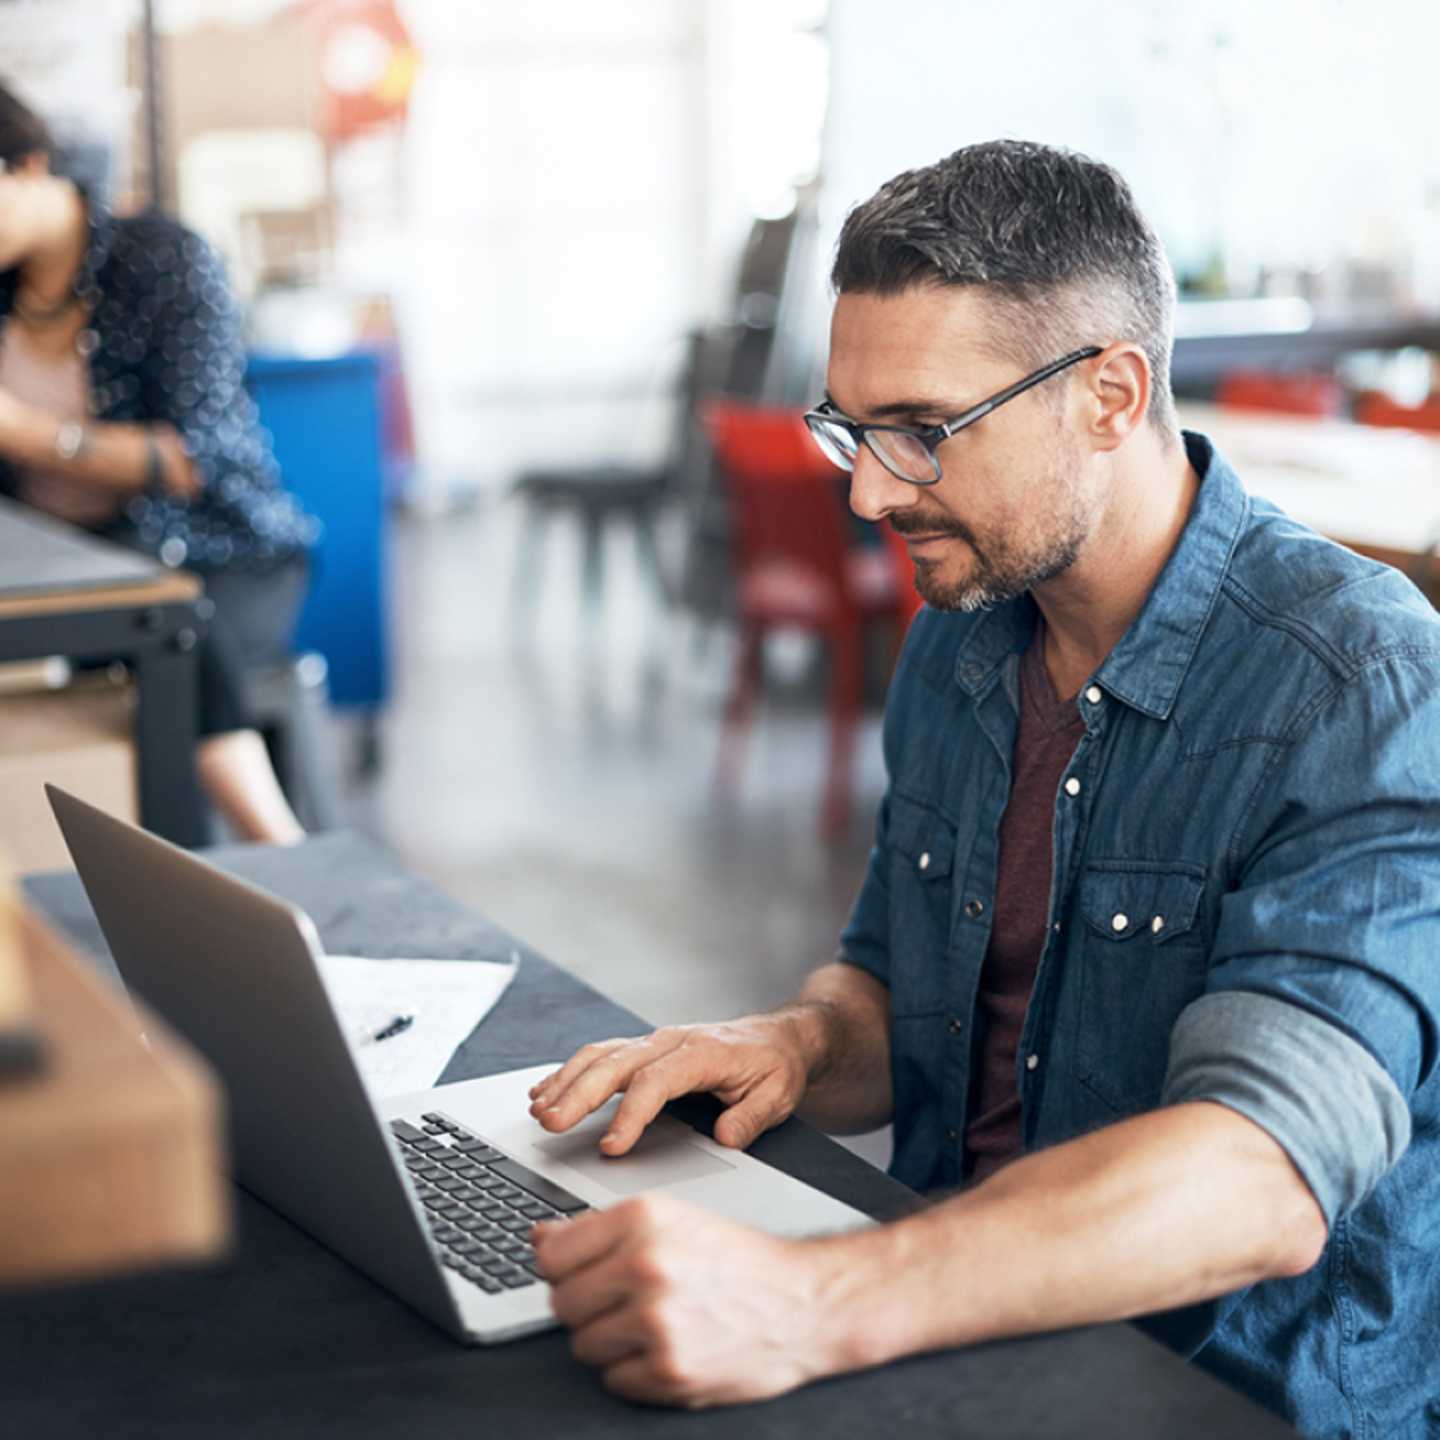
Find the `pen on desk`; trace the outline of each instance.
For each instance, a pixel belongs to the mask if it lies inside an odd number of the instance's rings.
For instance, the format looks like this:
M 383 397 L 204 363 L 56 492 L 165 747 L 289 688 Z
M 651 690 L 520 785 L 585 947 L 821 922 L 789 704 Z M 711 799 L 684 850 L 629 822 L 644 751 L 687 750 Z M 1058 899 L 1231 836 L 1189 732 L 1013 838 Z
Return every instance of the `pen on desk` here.
M 375 1032 L 371 1038 L 372 1042 L 380 1042 L 401 1034 L 414 1023 L 415 1016 L 411 1014 L 402 1014 L 396 1016 L 385 1025 Z

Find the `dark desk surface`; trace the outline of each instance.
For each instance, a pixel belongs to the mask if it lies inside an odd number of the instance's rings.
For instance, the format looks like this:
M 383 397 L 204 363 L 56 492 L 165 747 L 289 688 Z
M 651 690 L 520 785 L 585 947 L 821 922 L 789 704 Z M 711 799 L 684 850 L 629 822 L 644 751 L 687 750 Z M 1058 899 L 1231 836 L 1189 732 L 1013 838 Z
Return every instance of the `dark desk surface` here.
M 0 1300 L 0 1432 L 27 1437 L 207 1437 L 466 1437 L 675 1436 L 816 1437 L 930 1436 L 1039 1437 L 1280 1437 L 1294 1432 L 1127 1326 L 1111 1326 L 912 1359 L 868 1374 L 842 1377 L 758 1406 L 693 1414 L 633 1407 L 607 1395 L 556 1331 L 487 1350 L 459 1346 L 261 1203 L 237 1191 L 239 1244 L 230 1262 L 201 1271 L 160 1275 Z M 381 851 L 353 836 L 321 837 L 292 852 L 237 848 L 217 854 L 228 867 L 306 906 L 329 948 L 348 954 L 504 957 L 514 941 L 403 871 Z M 523 967 L 501 1003 L 456 1054 L 444 1078 L 454 1080 L 563 1057 L 588 1040 L 644 1030 L 643 1023 L 522 946 Z M 753 1153 L 873 1214 L 892 1212 L 908 1192 L 827 1138 L 794 1121 L 760 1140 Z M 29 896 L 95 955 L 105 949 L 74 877 L 48 876 L 28 882 Z

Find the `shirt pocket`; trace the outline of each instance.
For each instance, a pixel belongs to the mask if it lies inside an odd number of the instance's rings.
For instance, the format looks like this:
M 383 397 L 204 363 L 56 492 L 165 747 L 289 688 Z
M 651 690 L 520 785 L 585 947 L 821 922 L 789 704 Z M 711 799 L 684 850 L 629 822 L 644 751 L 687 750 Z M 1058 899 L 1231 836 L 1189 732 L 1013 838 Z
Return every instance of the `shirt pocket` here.
M 1077 898 L 1079 922 L 1079 1034 L 1076 1048 L 1079 1080 L 1116 1115 L 1128 1115 L 1157 1107 L 1168 1059 L 1171 1030 L 1182 1011 L 1204 991 L 1208 954 L 1201 911 L 1206 871 L 1203 866 L 1119 861 L 1092 862 L 1080 875 Z
M 938 1014 L 945 1008 L 946 960 L 950 933 L 957 828 L 929 806 L 892 794 L 889 837 L 890 955 L 891 1014 L 896 1018 Z

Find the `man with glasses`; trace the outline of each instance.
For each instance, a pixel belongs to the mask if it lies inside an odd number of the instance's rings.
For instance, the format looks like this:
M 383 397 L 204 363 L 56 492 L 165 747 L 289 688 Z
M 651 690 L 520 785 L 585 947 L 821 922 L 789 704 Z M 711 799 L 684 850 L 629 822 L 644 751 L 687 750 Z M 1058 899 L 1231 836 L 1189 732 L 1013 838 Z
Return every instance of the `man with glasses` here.
M 699 1406 L 771 1396 L 817 1377 L 943 1346 L 1135 1316 L 1153 1334 L 1315 1435 L 1434 1436 L 1440 1423 L 1431 1328 L 1440 1307 L 1440 622 L 1400 575 L 1332 545 L 1252 497 L 1205 437 L 1179 431 L 1168 386 L 1174 286 L 1161 248 L 1118 174 L 1079 155 L 1019 142 L 992 142 L 895 178 L 848 217 L 838 246 L 827 397 L 806 419 L 823 451 L 850 473 L 852 508 L 904 535 L 924 599 L 893 682 L 884 722 L 888 776 L 870 866 L 838 955 L 781 1011 L 588 1046 L 535 1091 L 535 1117 L 558 1132 L 624 1091 L 602 1149 L 623 1155 L 668 1098 L 696 1090 L 718 1094 L 717 1140 L 741 1147 L 794 1112 L 839 1133 L 894 1123 L 894 1175 L 938 1199 L 919 1215 L 862 1233 L 805 1242 L 775 1240 L 655 1196 L 537 1232 L 537 1253 L 576 1351 L 619 1394 Z

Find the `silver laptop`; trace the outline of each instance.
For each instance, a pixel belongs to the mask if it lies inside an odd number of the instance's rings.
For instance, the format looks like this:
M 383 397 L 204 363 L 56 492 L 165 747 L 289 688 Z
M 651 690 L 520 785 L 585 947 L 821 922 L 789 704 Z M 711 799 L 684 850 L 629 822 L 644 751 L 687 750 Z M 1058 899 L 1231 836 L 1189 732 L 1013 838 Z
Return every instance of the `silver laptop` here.
M 660 1188 L 776 1234 L 802 1235 L 856 1228 L 869 1222 L 861 1213 L 746 1155 L 720 1146 L 677 1120 L 662 1115 L 628 1157 L 606 1158 L 596 1148 L 616 1101 L 564 1135 L 549 1135 L 528 1115 L 528 1090 L 553 1063 L 381 1100 L 366 1091 L 319 975 L 319 936 L 305 912 L 49 785 L 51 805 L 124 981 L 214 1063 L 229 1092 L 235 1177 L 241 1184 L 458 1340 L 489 1344 L 552 1326 L 548 1287 L 536 1272 L 527 1234 L 536 1219 L 576 1215 L 635 1193 Z

